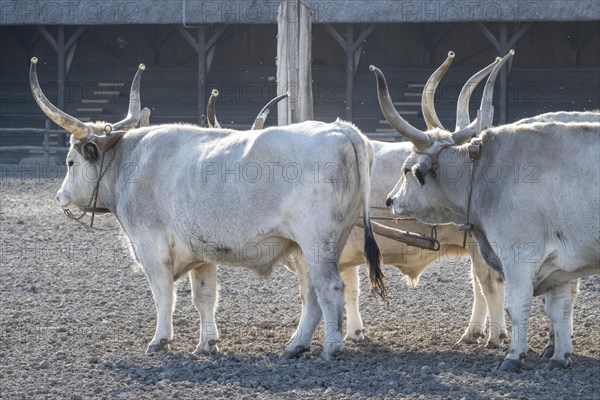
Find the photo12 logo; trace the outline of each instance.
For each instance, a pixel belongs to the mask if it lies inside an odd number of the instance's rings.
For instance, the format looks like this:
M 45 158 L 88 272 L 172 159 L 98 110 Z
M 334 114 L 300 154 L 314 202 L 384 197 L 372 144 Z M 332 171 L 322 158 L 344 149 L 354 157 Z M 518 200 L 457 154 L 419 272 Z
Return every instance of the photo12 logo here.
M 0 1 L 0 22 L 7 23 L 14 21 L 25 23 L 45 24 L 70 23 L 85 23 L 89 24 L 100 23 L 120 23 L 137 22 L 140 12 L 139 3 L 134 1 L 64 1 L 38 1 Z

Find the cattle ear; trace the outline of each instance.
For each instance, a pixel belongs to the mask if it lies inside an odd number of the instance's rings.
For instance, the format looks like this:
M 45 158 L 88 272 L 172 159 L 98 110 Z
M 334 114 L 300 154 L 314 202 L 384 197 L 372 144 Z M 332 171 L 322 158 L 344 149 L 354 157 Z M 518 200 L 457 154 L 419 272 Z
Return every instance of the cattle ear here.
M 82 154 L 85 160 L 91 163 L 95 162 L 98 159 L 99 155 L 99 149 L 97 145 L 93 142 L 86 142 L 82 147 Z
M 422 186 L 425 184 L 426 166 L 421 163 L 417 164 L 415 164 L 412 168 L 412 170 L 413 174 L 420 184 Z

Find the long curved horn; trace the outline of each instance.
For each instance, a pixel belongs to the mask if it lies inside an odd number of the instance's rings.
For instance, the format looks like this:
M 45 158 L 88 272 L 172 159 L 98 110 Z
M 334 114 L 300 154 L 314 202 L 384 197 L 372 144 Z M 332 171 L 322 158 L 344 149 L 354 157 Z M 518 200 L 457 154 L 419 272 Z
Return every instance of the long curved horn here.
M 375 74 L 377 81 L 377 90 L 380 107 L 384 116 L 390 125 L 398 132 L 414 144 L 418 149 L 423 150 L 431 146 L 433 140 L 424 132 L 414 127 L 404 120 L 396 110 L 390 97 L 387 85 L 387 83 L 383 74 L 377 67 L 370 65 L 369 70 Z
M 129 108 L 127 116 L 122 120 L 112 125 L 113 130 L 128 130 L 136 127 L 140 118 L 141 108 L 140 89 L 142 72 L 146 69 L 144 64 L 140 64 L 132 82 L 130 92 Z
M 261 110 L 257 116 L 251 128 L 253 130 L 261 129 L 264 127 L 264 123 L 270 111 L 270 108 L 285 98 L 290 97 L 290 92 L 288 92 L 275 98 L 268 102 Z
M 481 102 L 480 108 L 478 112 L 478 117 L 470 124 L 466 127 L 452 134 L 452 137 L 456 145 L 460 144 L 492 126 L 494 109 L 492 103 L 494 86 L 497 75 L 507 60 L 514 56 L 515 52 L 511 49 L 508 54 L 496 63 L 486 82 Z
M 451 64 L 455 56 L 455 52 L 449 51 L 447 58 L 441 66 L 430 76 L 423 89 L 421 105 L 423 116 L 428 129 L 437 128 L 445 129 L 437 116 L 435 109 L 435 93 L 440 81 L 447 71 Z
M 151 113 L 150 109 L 149 109 L 145 107 L 145 108 L 142 109 L 140 119 L 139 126 L 141 127 L 145 127 L 150 125 L 150 117 Z
M 481 129 L 484 130 L 492 126 L 494 109 L 492 104 L 493 102 L 493 94 L 496 77 L 506 62 L 515 55 L 514 50 L 510 50 L 508 54 L 505 56 L 496 64 L 486 82 L 480 106 L 481 114 Z
M 75 118 L 67 114 L 53 105 L 46 97 L 43 93 L 38 80 L 36 66 L 38 59 L 34 56 L 31 60 L 29 79 L 32 93 L 36 102 L 40 108 L 48 118 L 80 140 L 86 140 L 91 133 L 91 129 L 82 122 Z
M 216 99 L 219 94 L 218 90 L 213 89 L 207 105 L 207 120 L 209 128 L 216 128 L 220 129 L 221 127 L 216 117 L 215 112 L 215 105 Z
M 457 104 L 456 123 L 455 131 L 462 129 L 469 125 L 471 121 L 470 118 L 469 107 L 470 99 L 475 89 L 478 85 L 492 70 L 501 59 L 500 57 L 497 57 L 495 61 L 471 77 L 464 85 L 459 95 Z

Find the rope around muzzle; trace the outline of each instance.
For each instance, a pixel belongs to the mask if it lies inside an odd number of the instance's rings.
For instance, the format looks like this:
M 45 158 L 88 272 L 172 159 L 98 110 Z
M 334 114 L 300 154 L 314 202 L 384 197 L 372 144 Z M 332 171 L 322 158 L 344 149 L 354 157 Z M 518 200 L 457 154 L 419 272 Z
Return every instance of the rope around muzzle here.
M 102 179 L 108 171 L 116 157 L 114 154 L 104 170 L 102 170 L 104 164 L 104 160 L 106 152 L 103 152 L 100 167 L 100 175 L 95 185 L 91 196 L 87 206 L 79 216 L 75 216 L 70 209 L 63 208 L 63 212 L 70 221 L 76 222 L 84 227 L 99 231 L 112 231 L 117 229 L 117 227 L 107 228 L 99 228 L 93 226 L 95 214 L 97 212 L 110 212 L 110 210 L 106 208 L 96 208 L 98 192 L 99 192 L 99 186 Z M 89 224 L 81 220 L 88 212 L 92 212 L 91 220 Z

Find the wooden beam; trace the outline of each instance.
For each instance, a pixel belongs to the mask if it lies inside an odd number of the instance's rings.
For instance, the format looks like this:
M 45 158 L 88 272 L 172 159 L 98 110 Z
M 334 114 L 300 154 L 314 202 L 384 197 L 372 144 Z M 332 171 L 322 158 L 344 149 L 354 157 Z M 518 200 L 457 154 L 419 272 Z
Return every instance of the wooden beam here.
M 347 24 L 346 31 L 346 44 L 345 42 L 346 59 L 346 121 L 353 121 L 353 105 L 354 83 L 354 73 L 355 69 L 354 60 L 354 53 L 355 49 L 354 42 L 354 24 Z
M 354 51 L 359 50 L 357 49 L 361 46 L 377 27 L 377 25 L 375 24 L 370 24 L 365 31 L 362 32 L 357 40 L 354 44 Z
M 509 60 L 508 65 L 500 70 L 500 79 L 499 116 L 500 124 L 507 124 L 508 94 L 508 73 L 512 66 Z M 509 51 L 508 28 L 507 23 L 504 22 L 500 24 L 500 53 L 502 57 Z
M 206 46 L 208 50 L 206 62 L 206 73 L 208 74 L 210 70 L 214 56 L 217 41 L 221 38 L 223 34 L 227 29 L 229 25 L 223 25 L 218 28 L 208 41 Z
M 441 41 L 443 39 L 454 29 L 456 25 L 455 24 L 451 24 L 444 29 L 440 30 L 437 34 L 432 37 L 428 45 L 431 50 L 435 49 L 437 46 Z
M 333 37 L 343 49 L 346 47 L 346 40 L 329 24 L 325 24 L 325 27 L 327 30 Z
M 58 47 L 56 40 L 54 38 L 45 27 L 40 25 L 39 27 L 38 25 L 38 30 L 53 48 L 56 52 Z
M 498 38 L 482 23 L 477 23 L 480 30 L 488 39 L 496 49 L 501 57 L 507 54 L 509 50 L 513 49 L 525 33 L 529 30 L 533 23 L 527 23 L 523 25 L 509 38 L 508 35 L 508 23 L 502 22 L 500 25 L 500 33 Z M 504 125 L 508 120 L 508 77 L 512 68 L 512 60 L 510 60 L 507 66 L 500 71 L 499 113 L 499 122 Z
M 205 113 L 206 109 L 205 92 L 205 81 L 213 59 L 216 44 L 219 39 L 227 29 L 229 25 L 223 25 L 218 27 L 213 35 L 207 40 L 208 25 L 204 26 L 194 27 L 197 31 L 197 39 L 183 26 L 178 25 L 177 29 L 193 48 L 197 54 L 198 66 L 198 118 L 200 124 L 204 123 L 206 118 Z
M 205 43 L 206 28 L 199 28 L 198 31 L 197 52 L 198 58 L 198 118 L 200 125 L 204 122 L 206 118 L 205 114 L 206 110 L 205 95 L 206 65 L 206 41 Z
M 500 46 L 500 44 L 493 33 L 482 23 L 478 23 L 477 25 L 479 29 L 486 37 L 499 52 Z
M 457 56 L 454 62 L 453 61 L 453 65 L 460 65 L 473 58 L 493 47 L 493 45 L 491 44 L 487 44 L 466 55 L 467 56 L 459 57 Z
M 210 49 L 214 47 L 216 43 L 227 29 L 229 25 L 222 25 L 218 27 L 217 26 L 216 30 L 206 44 L 207 49 Z
M 199 52 L 199 45 L 197 41 L 188 30 L 183 27 L 178 25 L 177 29 L 180 33 L 188 42 L 197 53 Z
M 365 31 L 363 31 L 355 43 L 354 56 L 354 78 L 357 72 L 361 57 L 363 48 L 367 38 L 368 38 L 378 26 L 375 24 L 370 24 Z
M 65 50 L 67 50 L 71 48 L 76 42 L 80 37 L 82 35 L 86 28 L 85 26 L 79 26 L 76 31 L 69 39 L 66 43 L 65 46 Z
M 354 41 L 354 24 L 347 24 L 346 29 L 346 38 L 342 37 L 333 26 L 326 24 L 326 29 L 336 41 L 346 52 L 346 114 L 345 118 L 351 122 L 353 118 L 353 104 L 354 80 L 361 55 L 361 50 L 367 38 L 376 28 L 377 24 L 371 24 L 361 33 L 356 41 Z

